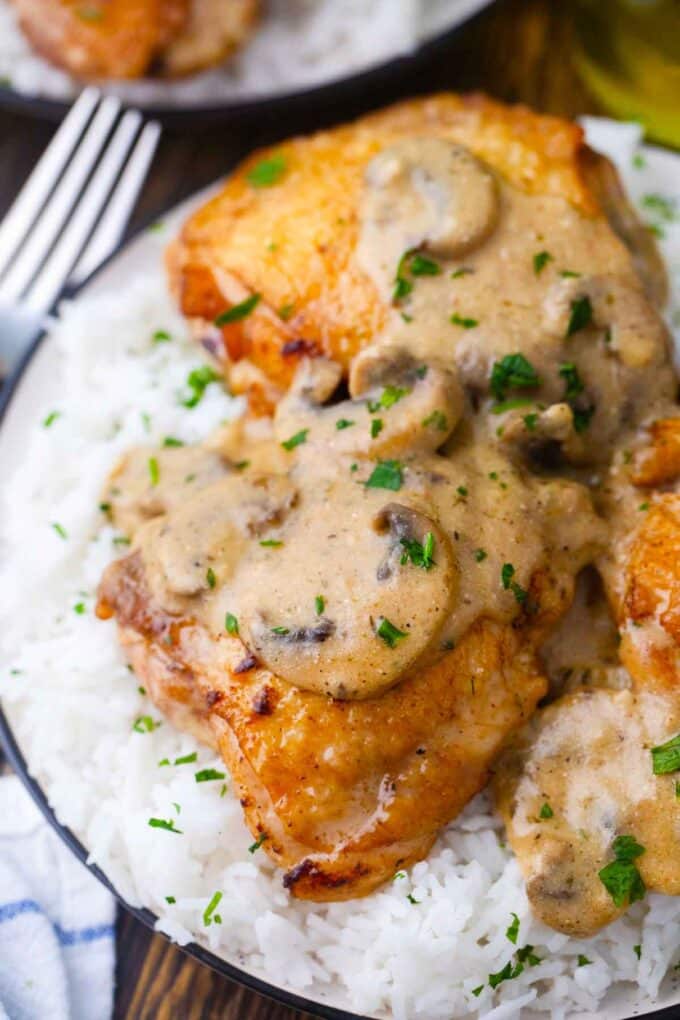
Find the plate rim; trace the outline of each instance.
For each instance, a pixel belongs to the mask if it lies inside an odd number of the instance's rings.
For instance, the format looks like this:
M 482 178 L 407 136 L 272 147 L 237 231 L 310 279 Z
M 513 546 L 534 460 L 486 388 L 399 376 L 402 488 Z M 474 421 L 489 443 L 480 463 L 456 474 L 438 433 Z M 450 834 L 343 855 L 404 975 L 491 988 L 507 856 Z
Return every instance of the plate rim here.
M 319 83 L 261 95 L 251 94 L 223 103 L 200 103 L 184 106 L 134 102 L 122 99 L 123 106 L 138 109 L 147 117 L 157 119 L 168 127 L 196 125 L 200 127 L 230 119 L 239 120 L 275 112 L 278 107 L 285 106 L 290 113 L 330 100 L 334 102 L 341 98 L 348 100 L 365 89 L 386 85 L 415 70 L 446 45 L 462 27 L 481 15 L 494 0 L 467 0 L 467 6 L 461 17 L 449 26 L 418 43 L 411 51 L 390 56 L 379 62 Z M 12 112 L 24 113 L 52 121 L 59 121 L 64 117 L 77 97 L 62 99 L 20 92 L 5 84 L 0 86 L 0 107 Z M 98 86 L 106 93 L 106 81 Z M 397 96 L 385 101 L 394 102 Z
M 117 903 L 153 933 L 158 934 L 175 947 L 218 974 L 271 1000 L 307 1013 L 322 1020 L 375 1020 L 377 1019 L 314 1000 L 269 982 L 219 956 L 195 941 L 182 945 L 154 926 L 158 918 L 149 908 L 128 903 L 99 866 L 88 861 L 89 851 L 69 827 L 60 822 L 39 782 L 31 775 L 28 764 L 15 737 L 0 696 L 0 745 L 14 772 L 52 829 L 79 860 L 113 895 Z M 194 193 L 164 212 L 150 216 L 129 237 L 125 238 L 83 282 L 61 295 L 59 300 L 74 300 L 129 248 L 140 242 L 153 223 L 195 200 L 208 188 Z M 43 329 L 24 354 L 0 390 L 0 430 L 2 428 L 10 406 L 16 397 L 19 386 L 29 370 L 35 356 L 49 335 L 49 330 Z M 624 1020 L 679 1020 L 680 998 L 677 1003 L 644 1012 L 636 1011 Z M 680 154 L 657 145 L 649 146 L 655 148 L 680 158 Z

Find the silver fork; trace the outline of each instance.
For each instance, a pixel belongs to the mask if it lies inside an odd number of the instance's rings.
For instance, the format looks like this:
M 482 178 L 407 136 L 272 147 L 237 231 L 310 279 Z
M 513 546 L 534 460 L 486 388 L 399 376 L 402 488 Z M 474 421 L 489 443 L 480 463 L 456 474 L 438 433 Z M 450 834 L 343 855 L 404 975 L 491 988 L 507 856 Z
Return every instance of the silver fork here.
M 65 286 L 80 284 L 118 245 L 146 176 L 160 136 L 160 126 L 154 121 L 143 124 L 142 114 L 132 109 L 122 113 L 120 100 L 113 96 L 103 97 L 95 87 L 83 90 L 0 225 L 0 377 L 14 368 L 39 332 Z

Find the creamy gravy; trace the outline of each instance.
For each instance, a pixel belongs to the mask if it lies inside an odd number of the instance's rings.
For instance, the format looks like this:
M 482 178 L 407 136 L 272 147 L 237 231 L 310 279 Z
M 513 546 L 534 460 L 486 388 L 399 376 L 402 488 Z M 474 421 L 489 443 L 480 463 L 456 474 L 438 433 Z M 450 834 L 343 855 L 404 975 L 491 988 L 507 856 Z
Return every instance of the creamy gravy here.
M 667 403 L 675 389 L 664 327 L 647 303 L 624 248 L 602 221 L 585 217 L 562 199 L 529 195 L 511 187 L 466 149 L 434 138 L 400 142 L 377 155 L 366 170 L 358 259 L 392 309 L 384 333 L 358 355 L 350 369 L 350 400 L 332 402 L 340 378 L 339 367 L 320 358 L 303 364 L 272 422 L 237 421 L 199 447 L 162 451 L 150 473 L 150 451 L 134 451 L 117 467 L 108 495 L 115 523 L 132 535 L 141 552 L 153 595 L 168 611 L 201 620 L 215 635 L 231 628 L 266 667 L 296 686 L 350 699 L 376 696 L 418 665 L 442 655 L 482 615 L 506 622 L 536 611 L 532 584 L 539 570 L 547 571 L 568 596 L 575 574 L 606 546 L 607 527 L 594 508 L 590 492 L 568 465 L 606 464 L 613 447 L 648 415 L 650 391 Z M 542 471 L 562 463 L 564 478 Z M 520 367 L 502 359 L 522 354 Z

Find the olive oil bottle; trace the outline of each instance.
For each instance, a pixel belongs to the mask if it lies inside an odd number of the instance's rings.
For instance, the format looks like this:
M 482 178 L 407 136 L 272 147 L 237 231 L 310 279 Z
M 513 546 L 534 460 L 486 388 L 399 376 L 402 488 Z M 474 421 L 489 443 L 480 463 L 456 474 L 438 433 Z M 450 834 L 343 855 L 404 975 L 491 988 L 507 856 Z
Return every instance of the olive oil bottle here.
M 575 55 L 577 66 L 587 86 L 605 109 L 617 117 L 638 120 L 644 125 L 648 137 L 680 148 L 680 0 L 573 0 L 576 42 Z

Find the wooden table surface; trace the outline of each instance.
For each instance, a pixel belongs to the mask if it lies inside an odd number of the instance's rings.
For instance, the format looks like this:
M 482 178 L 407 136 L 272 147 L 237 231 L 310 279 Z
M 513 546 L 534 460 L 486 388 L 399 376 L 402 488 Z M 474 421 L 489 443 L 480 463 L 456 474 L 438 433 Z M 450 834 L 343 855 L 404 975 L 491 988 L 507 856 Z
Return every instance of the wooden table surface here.
M 166 132 L 149 179 L 130 226 L 130 232 L 221 175 L 254 146 L 349 117 L 403 95 L 442 89 L 466 90 L 479 89 L 506 101 L 523 101 L 540 110 L 571 116 L 598 110 L 571 66 L 570 3 L 547 0 L 499 0 L 462 28 L 425 70 L 403 80 L 389 91 L 371 89 L 370 95 L 302 116 L 263 115 L 256 123 L 220 125 L 198 131 Z M 118 918 L 115 1020 L 303 1020 L 308 1016 L 257 995 L 207 970 L 121 910 Z M 0 112 L 0 211 L 2 215 L 51 136 L 55 125 L 12 114 Z

